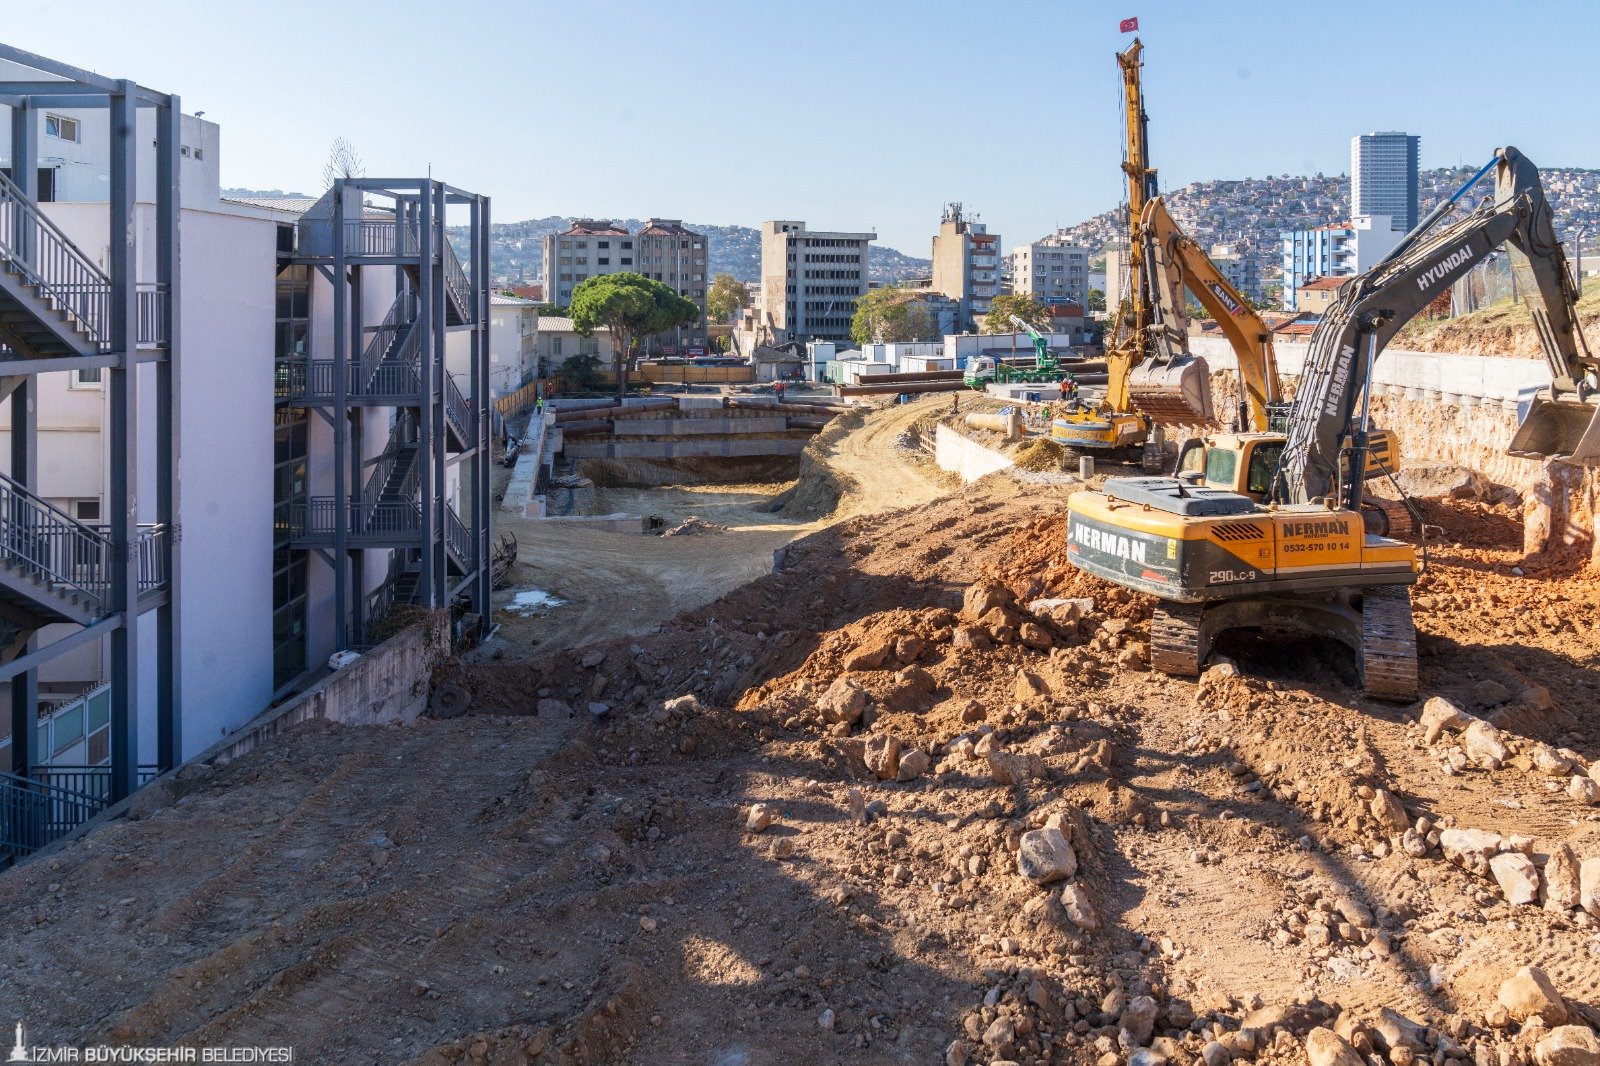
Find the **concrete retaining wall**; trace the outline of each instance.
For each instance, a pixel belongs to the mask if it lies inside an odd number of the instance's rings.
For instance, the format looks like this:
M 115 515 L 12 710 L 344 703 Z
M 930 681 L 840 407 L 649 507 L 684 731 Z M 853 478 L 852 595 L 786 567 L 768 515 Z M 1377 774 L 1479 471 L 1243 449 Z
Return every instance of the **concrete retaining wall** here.
M 936 429 L 935 444 L 935 460 L 939 468 L 957 473 L 965 482 L 971 482 L 987 475 L 1014 465 L 1010 457 L 982 446 L 948 427 L 940 424 Z
M 783 416 L 766 416 L 743 415 L 735 417 L 700 417 L 667 419 L 645 418 L 617 419 L 612 432 L 618 436 L 675 436 L 727 434 L 780 433 L 789 430 L 788 419 Z
M 661 441 L 620 441 L 612 439 L 572 439 L 565 443 L 564 454 L 572 459 L 746 457 L 802 454 L 810 437 L 770 439 L 732 439 Z
M 411 626 L 286 703 L 265 712 L 191 761 L 221 765 L 240 757 L 297 724 L 314 718 L 349 725 L 380 725 L 415 721 L 426 709 L 429 697 L 429 681 L 434 664 L 449 652 L 449 624 L 447 612 L 438 612 L 427 620 Z

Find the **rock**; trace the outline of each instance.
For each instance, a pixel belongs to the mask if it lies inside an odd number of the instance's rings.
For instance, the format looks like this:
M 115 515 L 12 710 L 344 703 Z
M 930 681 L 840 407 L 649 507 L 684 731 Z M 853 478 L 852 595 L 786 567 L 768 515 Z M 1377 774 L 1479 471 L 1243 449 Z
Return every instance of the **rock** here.
M 766 803 L 756 803 L 750 807 L 746 817 L 746 827 L 750 832 L 760 833 L 770 827 L 778 818 L 778 811 L 774 805 Z
M 866 739 L 864 756 L 867 767 L 879 780 L 896 780 L 899 770 L 901 743 L 898 738 L 890 734 L 876 734 Z
M 1337 1034 L 1327 1028 L 1315 1027 L 1308 1032 L 1305 1039 L 1305 1049 L 1311 1066 L 1366 1066 L 1365 1062 L 1352 1046 Z
M 923 638 L 915 635 L 908 635 L 899 638 L 895 643 L 894 650 L 896 659 L 902 664 L 910 665 L 919 659 L 926 647 L 926 643 Z
M 1520 853 L 1506 852 L 1494 856 L 1489 863 L 1491 872 L 1507 902 L 1515 906 L 1534 904 L 1538 900 L 1540 879 L 1538 869 L 1529 857 Z
M 1573 776 L 1570 780 L 1567 792 L 1570 798 L 1583 805 L 1600 805 L 1600 784 L 1588 776 Z
M 1579 861 L 1568 844 L 1559 843 L 1550 852 L 1543 870 L 1544 899 L 1547 905 L 1553 904 L 1565 910 L 1580 906 Z
M 937 681 L 929 671 L 917 666 L 908 666 L 897 672 L 895 678 L 898 688 L 906 694 L 914 696 L 926 695 L 935 691 L 938 686 Z
M 1412 858 L 1420 858 L 1425 857 L 1429 849 L 1426 837 L 1412 828 L 1408 828 L 1402 836 L 1401 846 L 1403 851 Z
M 604 702 L 592 701 L 587 704 L 587 708 L 590 714 L 595 717 L 602 717 L 609 713 L 610 709 L 610 705 Z
M 900 757 L 896 778 L 899 782 L 909 782 L 917 779 L 925 775 L 931 767 L 931 757 L 923 750 L 914 748 L 904 752 Z
M 1542 969 L 1534 966 L 1525 966 L 1502 984 L 1499 990 L 1498 1001 L 1506 1010 L 1513 1021 L 1522 1023 L 1535 1016 L 1541 1017 L 1546 1025 L 1560 1025 L 1567 1020 L 1567 1008 Z
M 1408 461 L 1394 477 L 1406 495 L 1414 497 L 1449 497 L 1457 499 L 1488 499 L 1493 484 L 1475 471 L 1453 464 L 1428 462 L 1416 463 Z
M 1133 997 L 1122 1012 L 1118 1024 L 1129 1033 L 1135 1045 L 1141 1046 L 1147 1044 L 1152 1036 L 1157 1013 L 1157 1004 L 1152 997 L 1145 995 Z
M 1128 1066 L 1166 1066 L 1169 1060 L 1166 1055 L 1151 1048 L 1138 1047 L 1129 1053 L 1126 1061 Z
M 1044 772 L 1043 762 L 1038 756 L 1030 754 L 1010 754 L 996 748 L 989 751 L 984 757 L 988 765 L 992 778 L 1000 785 L 1026 785 L 1029 781 L 1043 776 Z
M 879 669 L 889 659 L 894 655 L 894 644 L 892 639 L 880 638 L 861 645 L 845 660 L 844 667 L 845 671 L 866 671 Z
M 961 626 L 954 629 L 951 636 L 952 647 L 957 649 L 979 651 L 986 651 L 992 646 L 986 631 L 979 627 L 969 626 Z
M 850 679 L 841 677 L 836 679 L 818 699 L 817 706 L 827 721 L 853 724 L 860 719 L 867 705 L 868 695 L 866 691 Z
M 1398 832 L 1406 830 L 1410 824 L 1410 820 L 1402 803 L 1394 794 L 1386 790 L 1378 789 L 1369 805 L 1372 816 L 1385 828 Z
M 1450 828 L 1440 831 L 1439 844 L 1445 858 L 1452 863 L 1479 875 L 1487 875 L 1489 859 L 1500 850 L 1501 838 L 1498 834 L 1483 830 Z
M 1385 1007 L 1367 1021 L 1375 1046 L 1381 1051 L 1392 1051 L 1398 1048 L 1405 1048 L 1415 1052 L 1427 1048 L 1427 1026 L 1410 1019 L 1391 1008 Z
M 1480 767 L 1491 770 L 1498 769 L 1510 756 L 1501 731 L 1488 722 L 1478 719 L 1468 724 L 1462 734 L 1462 745 L 1469 760 Z
M 1539 773 L 1552 777 L 1565 777 L 1574 773 L 1577 768 L 1572 759 L 1562 754 L 1550 745 L 1543 743 L 1537 743 L 1531 747 L 1534 767 Z
M 1600 1041 L 1592 1030 L 1583 1025 L 1563 1025 L 1553 1029 L 1537 1043 L 1534 1049 L 1534 1060 L 1537 1066 L 1600 1066 Z
M 1233 1060 L 1231 1054 L 1221 1043 L 1212 1039 L 1201 1048 L 1200 1057 L 1204 1066 L 1225 1066 Z
M 1061 903 L 1070 921 L 1078 928 L 1088 931 L 1096 930 L 1099 926 L 1098 915 L 1086 892 L 1080 885 L 1074 883 L 1066 886 L 1061 893 Z
M 1580 865 L 1580 896 L 1579 905 L 1591 916 L 1600 918 L 1600 857 L 1585 858 Z
M 1034 672 L 1026 670 L 1018 670 L 1013 690 L 1015 699 L 1022 704 L 1049 697 L 1049 689 L 1045 682 Z
M 831 1008 L 823 1010 L 818 1019 L 818 1024 L 821 1029 L 831 1031 L 834 1029 L 835 1021 L 835 1012 Z
M 591 669 L 598 666 L 603 663 L 606 657 L 606 652 L 596 650 L 588 653 L 583 656 L 581 660 L 582 667 Z
M 969 619 L 980 619 L 994 609 L 1003 610 L 1014 606 L 1015 598 L 1008 588 L 997 582 L 988 581 L 975 583 L 967 588 L 963 597 L 962 616 Z
M 966 1039 L 956 1039 L 946 1048 L 945 1061 L 946 1066 L 965 1066 L 972 1049 L 971 1045 Z
M 1019 843 L 1018 856 L 1019 873 L 1040 884 L 1046 884 L 1073 876 L 1077 868 L 1076 856 L 1070 844 L 1060 829 L 1048 827 L 1043 829 L 1030 831 L 1023 834 Z
M 1595 781 L 1600 782 L 1600 758 L 1596 758 L 1588 767 L 1588 775 Z
M 1041 626 L 1033 622 L 1024 622 L 1018 629 L 1018 637 L 1022 644 L 1036 650 L 1047 651 L 1053 646 L 1054 641 L 1050 634 Z
M 1015 1048 L 1016 1034 L 1015 1024 L 1009 1017 L 1002 1015 L 995 1018 L 984 1031 L 981 1041 L 999 1058 L 1008 1058 Z
M 1354 897 L 1349 895 L 1342 895 L 1334 900 L 1334 909 L 1352 926 L 1363 929 L 1372 928 L 1375 923 L 1374 917 L 1370 909 Z
M 703 712 L 703 706 L 697 697 L 692 694 L 687 694 L 665 701 L 664 708 L 670 715 L 678 717 L 686 717 Z
M 1484 679 L 1473 686 L 1472 693 L 1475 702 L 1481 707 L 1490 708 L 1499 706 L 1507 702 L 1512 698 L 1512 694 L 1506 686 L 1497 681 L 1490 679 Z
M 157 812 L 176 803 L 177 797 L 176 783 L 171 774 L 155 780 L 130 794 L 127 802 L 126 815 L 130 820 L 138 820 L 150 817 Z

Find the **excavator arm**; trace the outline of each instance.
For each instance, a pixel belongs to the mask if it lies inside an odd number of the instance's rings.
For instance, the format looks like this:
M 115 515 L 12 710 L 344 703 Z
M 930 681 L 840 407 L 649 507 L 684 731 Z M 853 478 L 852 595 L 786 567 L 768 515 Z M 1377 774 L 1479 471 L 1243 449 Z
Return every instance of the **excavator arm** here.
M 1430 215 L 1373 269 L 1346 282 L 1313 334 L 1272 496 L 1281 503 L 1302 503 L 1332 496 L 1339 483 L 1340 453 L 1358 407 L 1370 387 L 1371 364 L 1396 332 L 1492 251 L 1509 241 L 1520 280 L 1526 280 L 1542 344 L 1553 375 L 1552 396 L 1540 417 L 1543 447 L 1525 447 L 1521 453 L 1557 455 L 1592 462 L 1600 457 L 1600 412 L 1594 400 L 1600 366 L 1588 351 L 1576 324 L 1574 289 L 1535 166 L 1513 147 L 1504 147 L 1477 177 L 1495 168 L 1495 197 L 1467 216 L 1436 232 L 1429 232 L 1476 181 L 1476 177 Z

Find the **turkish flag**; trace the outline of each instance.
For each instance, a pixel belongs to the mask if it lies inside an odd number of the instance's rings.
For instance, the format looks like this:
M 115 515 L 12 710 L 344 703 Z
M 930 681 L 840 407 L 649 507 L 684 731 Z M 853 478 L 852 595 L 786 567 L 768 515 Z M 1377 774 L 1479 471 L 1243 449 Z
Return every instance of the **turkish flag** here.
M 1119 32 L 1126 33 L 1133 32 L 1137 32 L 1139 28 L 1137 17 L 1120 20 Z

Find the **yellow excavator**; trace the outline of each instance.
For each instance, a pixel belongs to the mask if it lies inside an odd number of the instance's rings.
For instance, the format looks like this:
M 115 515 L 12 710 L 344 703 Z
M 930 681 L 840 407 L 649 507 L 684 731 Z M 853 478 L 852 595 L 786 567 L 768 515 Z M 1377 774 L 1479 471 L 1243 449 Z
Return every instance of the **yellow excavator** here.
M 1141 229 L 1151 288 L 1152 321 L 1148 357 L 1128 375 L 1132 402 L 1144 412 L 1162 412 L 1172 421 L 1193 420 L 1187 405 L 1173 400 L 1171 382 L 1178 382 L 1198 358 L 1189 351 L 1189 319 L 1184 291 L 1192 292 L 1213 319 L 1235 353 L 1241 394 L 1239 410 L 1230 429 L 1188 439 L 1181 447 L 1176 468 L 1180 476 L 1199 472 L 1202 484 L 1262 500 L 1287 439 L 1285 430 L 1292 405 L 1283 400 L 1271 332 L 1254 308 L 1226 279 L 1198 244 L 1182 231 L 1165 206 L 1164 198 L 1157 196 L 1146 205 Z M 1385 535 L 1408 536 L 1414 528 L 1411 513 L 1403 502 L 1365 495 L 1361 507 L 1367 531 Z M 1365 475 L 1368 480 L 1391 478 L 1399 467 L 1398 443 L 1388 431 L 1373 430 L 1368 443 Z
M 1130 391 L 1130 373 L 1145 360 L 1150 345 L 1153 307 L 1143 239 L 1144 213 L 1147 204 L 1157 197 L 1157 172 L 1148 162 L 1148 118 L 1144 108 L 1141 83 L 1142 43 L 1137 39 L 1117 57 L 1123 80 L 1127 138 L 1123 168 L 1128 180 L 1129 239 L 1127 284 L 1111 321 L 1106 342 L 1107 384 L 1103 402 L 1091 409 L 1081 409 L 1052 420 L 1052 438 L 1070 448 L 1126 459 L 1138 458 L 1149 436 L 1151 424 L 1209 424 L 1212 420 L 1209 371 L 1203 359 L 1193 359 L 1164 377 L 1147 380 L 1140 394 L 1151 406 L 1138 406 Z
M 1344 283 L 1314 333 L 1277 461 L 1252 460 L 1248 480 L 1266 486 L 1260 497 L 1205 484 L 1205 471 L 1184 471 L 1175 477 L 1119 477 L 1070 496 L 1066 552 L 1074 566 L 1158 598 L 1150 643 L 1152 667 L 1173 675 L 1196 676 L 1218 634 L 1231 628 L 1292 629 L 1337 639 L 1354 650 L 1363 691 L 1370 697 L 1410 702 L 1417 694 L 1416 642 L 1409 594 L 1420 568 L 1415 546 L 1366 531 L 1360 511 L 1364 479 L 1348 474 L 1367 469 L 1373 365 L 1385 345 L 1402 326 L 1492 251 L 1506 244 L 1536 320 L 1552 379 L 1550 395 L 1534 407 L 1510 449 L 1514 455 L 1600 463 L 1600 366 L 1577 328 L 1575 291 L 1535 166 L 1513 147 L 1503 147 L 1476 175 L 1425 219 L 1371 270 Z M 1449 226 L 1438 224 L 1489 170 L 1495 171 L 1495 195 Z

